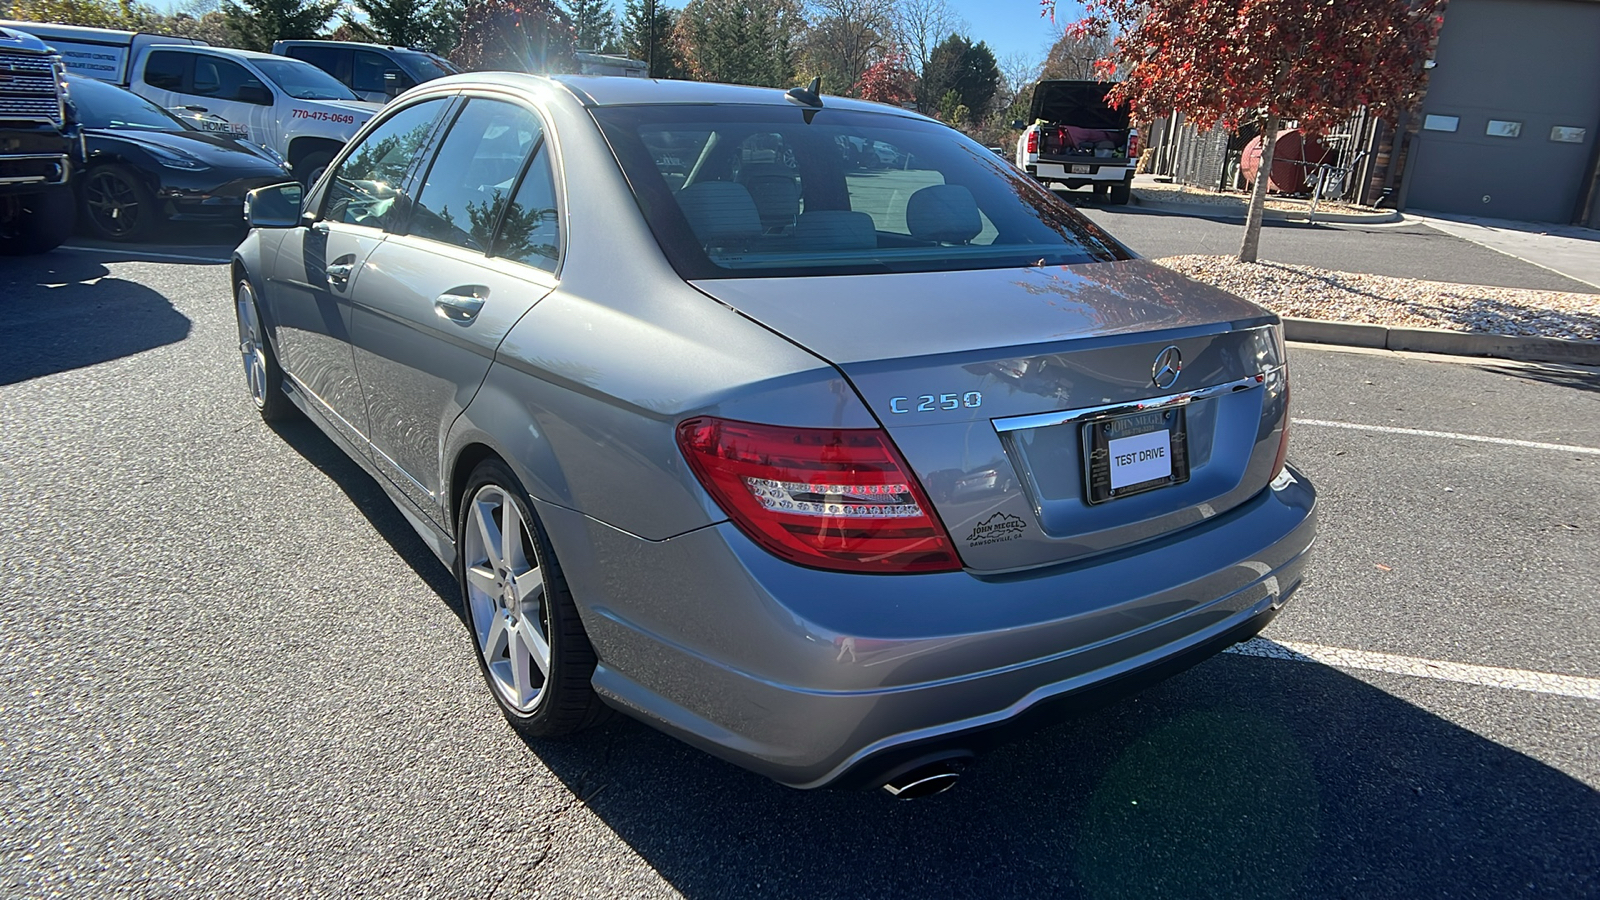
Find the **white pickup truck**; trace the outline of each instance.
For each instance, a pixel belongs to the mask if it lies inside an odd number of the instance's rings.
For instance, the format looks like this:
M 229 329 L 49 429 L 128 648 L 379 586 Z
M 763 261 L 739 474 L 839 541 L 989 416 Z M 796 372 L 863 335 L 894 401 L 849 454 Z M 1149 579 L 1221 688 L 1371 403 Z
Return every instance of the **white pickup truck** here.
M 1115 109 L 1106 103 L 1106 94 L 1116 84 L 1090 81 L 1044 80 L 1035 85 L 1027 124 L 1017 143 L 1016 165 L 1046 185 L 1057 183 L 1069 188 L 1092 187 L 1097 196 L 1107 196 L 1112 204 L 1128 204 L 1139 151 L 1139 134 L 1131 125 L 1127 111 Z
M 344 144 L 382 105 L 365 101 L 321 69 L 303 61 L 270 54 L 209 46 L 166 36 L 105 29 L 30 23 L 34 34 L 64 56 L 68 71 L 121 86 L 183 116 L 198 128 L 238 135 L 282 155 L 298 178 L 310 185 Z
M 361 100 L 345 86 L 310 63 L 271 54 L 210 47 L 155 45 L 142 50 L 131 65 L 129 90 L 164 107 L 189 111 L 200 115 L 199 127 L 230 132 L 277 152 L 288 161 L 296 177 L 308 185 L 314 183 L 340 148 L 381 108 L 381 104 Z

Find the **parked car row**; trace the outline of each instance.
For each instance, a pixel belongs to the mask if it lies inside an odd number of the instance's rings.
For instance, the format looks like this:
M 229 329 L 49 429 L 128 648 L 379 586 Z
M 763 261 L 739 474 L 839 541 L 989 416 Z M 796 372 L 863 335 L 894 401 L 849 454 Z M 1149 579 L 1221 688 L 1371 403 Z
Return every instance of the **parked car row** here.
M 98 237 L 125 241 L 150 237 L 162 221 L 242 221 L 242 196 L 250 188 L 291 176 L 309 187 L 343 146 L 387 99 L 415 85 L 457 71 L 436 55 L 396 47 L 335 41 L 282 41 L 268 54 L 208 46 L 204 41 L 133 32 L 29 22 L 1 22 L 0 61 L 12 75 L 0 88 L 0 217 L 0 253 L 42 252 L 60 244 L 77 224 Z

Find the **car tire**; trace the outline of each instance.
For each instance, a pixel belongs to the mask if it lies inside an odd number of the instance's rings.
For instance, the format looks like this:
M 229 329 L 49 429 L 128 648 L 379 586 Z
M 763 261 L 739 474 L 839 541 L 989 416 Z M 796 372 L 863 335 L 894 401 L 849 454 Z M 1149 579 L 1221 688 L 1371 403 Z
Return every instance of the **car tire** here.
M 76 203 L 71 188 L 59 187 L 27 195 L 0 198 L 0 249 L 0 255 L 15 256 L 40 254 L 50 251 L 66 241 L 74 229 L 76 218 Z
M 299 178 L 305 189 L 309 191 L 321 177 L 333 159 L 332 153 L 319 151 L 307 154 L 293 165 L 293 173 Z
M 1131 199 L 1131 184 L 1127 182 L 1122 182 L 1109 187 L 1109 203 L 1115 205 L 1125 205 L 1129 203 Z
M 241 280 L 235 288 L 235 309 L 240 339 L 239 346 L 245 371 L 247 384 L 254 403 L 263 420 L 271 424 L 298 416 L 298 410 L 283 389 L 283 374 L 266 334 L 253 290 L 247 280 Z
M 121 164 L 102 164 L 89 169 L 81 179 L 79 191 L 82 198 L 81 215 L 91 234 L 102 239 L 117 241 L 137 241 L 148 237 L 161 216 L 155 197 L 136 172 Z
M 465 621 L 481 673 L 508 722 L 529 736 L 556 737 L 575 733 L 604 721 L 611 713 L 590 686 L 597 660 L 558 562 L 520 482 L 502 460 L 490 459 L 479 464 L 468 480 L 457 517 L 456 572 Z

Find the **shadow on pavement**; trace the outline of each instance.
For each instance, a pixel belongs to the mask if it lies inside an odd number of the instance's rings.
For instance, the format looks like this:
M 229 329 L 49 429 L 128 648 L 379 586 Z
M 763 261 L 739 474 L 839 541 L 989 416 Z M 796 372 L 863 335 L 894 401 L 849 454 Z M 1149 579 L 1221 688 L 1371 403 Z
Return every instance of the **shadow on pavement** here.
M 68 253 L 55 253 L 26 260 L 8 260 L 0 265 L 0 384 L 10 384 L 113 360 L 183 340 L 190 332 L 192 322 L 157 291 L 136 283 L 109 277 L 109 270 L 99 261 Z
M 1560 367 L 1552 367 L 1476 365 L 1478 369 L 1485 372 L 1579 390 L 1600 393 L 1600 371 Z
M 1309 663 L 1224 655 L 1136 696 L 992 752 L 972 766 L 956 790 L 927 800 L 901 804 L 877 792 L 796 791 L 756 776 L 626 718 L 566 740 L 526 739 L 530 748 L 584 804 L 677 890 L 690 897 L 1080 897 L 1086 898 L 1425 897 L 1600 897 L 1600 793 L 1573 777 L 1333 669 Z M 458 616 L 455 583 L 368 474 L 306 420 L 277 426 L 284 440 L 338 484 L 380 533 Z
M 438 559 L 397 509 L 379 484 L 357 463 L 308 419 L 299 419 L 271 424 L 271 429 L 287 444 L 334 482 L 344 492 L 384 539 L 441 600 L 459 616 L 461 611 L 456 600 L 458 590 L 452 573 Z
M 632 722 L 564 743 L 529 741 L 531 747 L 596 814 L 678 890 L 690 897 L 870 896 L 1155 898 L 1332 897 L 1593 897 L 1600 888 L 1600 792 L 1551 767 L 1486 739 L 1349 676 L 1318 665 L 1224 655 L 1134 698 L 992 753 L 978 762 L 955 790 L 928 800 L 902 804 L 875 793 L 795 792 L 720 762 Z

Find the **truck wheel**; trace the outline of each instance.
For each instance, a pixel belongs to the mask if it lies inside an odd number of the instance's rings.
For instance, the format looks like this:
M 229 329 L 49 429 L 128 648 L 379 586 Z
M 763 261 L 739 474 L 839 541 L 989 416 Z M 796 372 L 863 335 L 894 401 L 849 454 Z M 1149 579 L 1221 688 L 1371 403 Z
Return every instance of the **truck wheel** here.
M 299 177 L 307 192 L 313 187 L 332 161 L 332 154 L 327 152 L 312 152 L 304 156 L 292 167 L 295 175 Z
M 1101 200 L 1105 199 L 1111 186 L 1107 184 L 1096 184 L 1092 186 L 1093 193 L 1097 200 Z
M 147 237 L 161 215 L 155 198 L 136 173 L 124 166 L 108 164 L 94 167 L 84 176 L 80 190 L 83 198 L 82 216 L 95 236 L 114 241 L 133 241 Z
M 1114 205 L 1125 205 L 1129 203 L 1131 199 L 1131 184 L 1127 182 L 1123 182 L 1111 186 L 1109 192 L 1109 202 Z
M 17 256 L 48 252 L 63 243 L 70 235 L 75 224 L 76 212 L 73 194 L 69 188 L 62 187 L 29 194 L 0 198 L 0 255 Z

